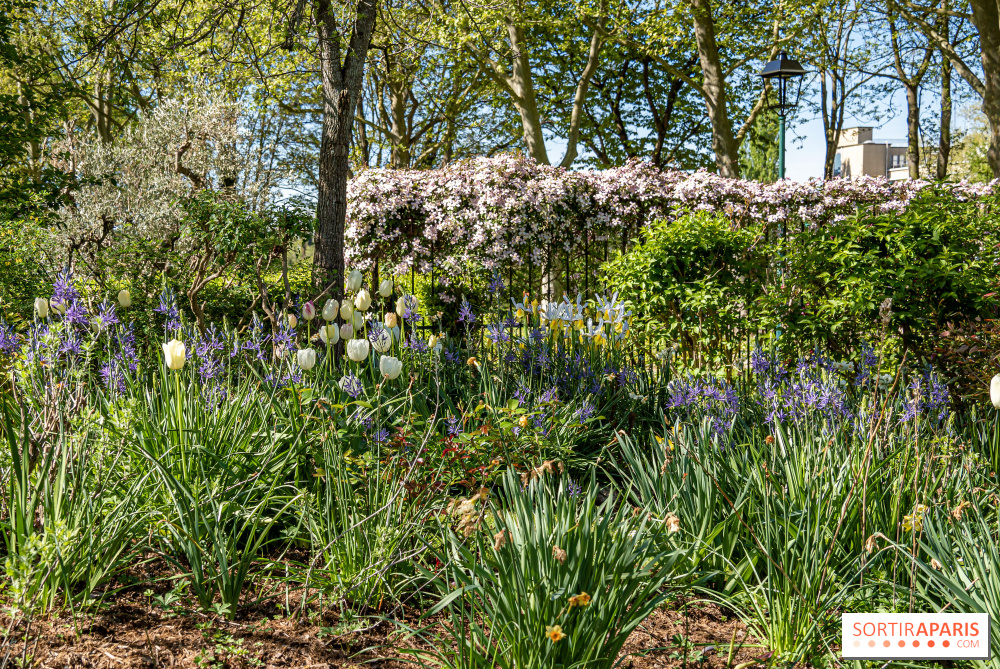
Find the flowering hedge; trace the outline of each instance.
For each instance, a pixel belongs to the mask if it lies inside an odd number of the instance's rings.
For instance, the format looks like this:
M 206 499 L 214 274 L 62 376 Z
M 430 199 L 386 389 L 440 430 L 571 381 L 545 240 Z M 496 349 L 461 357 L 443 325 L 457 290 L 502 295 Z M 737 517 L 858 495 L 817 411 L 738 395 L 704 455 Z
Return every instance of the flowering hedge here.
M 637 162 L 604 171 L 570 171 L 511 156 L 463 161 L 438 170 L 370 170 L 359 174 L 349 185 L 349 208 L 346 234 L 348 266 L 366 269 L 376 260 L 393 274 L 437 271 L 447 286 L 448 275 L 464 268 L 471 261 L 487 269 L 540 266 L 554 253 L 579 256 L 606 242 L 622 243 L 653 219 L 674 217 L 684 210 L 724 211 L 733 221 L 762 220 L 791 229 L 818 225 L 853 214 L 859 206 L 874 206 L 879 213 L 901 211 L 927 181 L 891 182 L 878 178 L 764 184 L 723 178 L 707 172 L 662 171 L 647 163 Z M 995 184 L 962 183 L 950 187 L 956 199 L 975 198 L 993 191 Z

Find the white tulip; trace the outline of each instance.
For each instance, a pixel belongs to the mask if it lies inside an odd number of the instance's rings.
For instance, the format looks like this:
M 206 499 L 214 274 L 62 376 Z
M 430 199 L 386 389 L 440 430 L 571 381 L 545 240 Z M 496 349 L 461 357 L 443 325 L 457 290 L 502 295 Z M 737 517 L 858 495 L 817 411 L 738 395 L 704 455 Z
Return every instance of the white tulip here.
M 34 302 L 34 309 L 37 316 L 43 319 L 47 318 L 49 311 L 49 303 L 47 299 L 42 297 L 37 297 Z
M 438 343 L 438 337 L 435 335 L 431 335 L 428 341 L 428 345 L 431 350 L 435 349 Z
M 328 345 L 334 345 L 340 340 L 340 329 L 335 325 L 325 325 L 320 328 L 320 337 L 323 342 Z
M 65 314 L 66 308 L 65 303 L 58 300 L 53 297 L 49 303 L 51 309 L 61 314 Z
M 342 319 L 346 322 L 350 322 L 354 313 L 353 305 L 346 299 L 341 305 L 340 310 L 340 314 Z
M 355 299 L 354 303 L 357 310 L 362 311 L 366 311 L 371 305 L 371 297 L 367 289 L 361 289 Z
M 384 298 L 388 298 L 392 294 L 393 288 L 393 283 L 392 279 L 386 279 L 380 282 L 378 290 L 378 294 Z
M 382 327 L 377 328 L 370 331 L 368 336 L 373 348 L 379 353 L 383 353 L 389 350 L 392 344 L 392 336 L 389 330 Z
M 353 320 L 352 321 L 355 331 L 360 331 L 364 326 L 365 321 L 364 317 L 362 313 L 356 311 L 353 316 Z
M 348 356 L 353 362 L 360 362 L 366 359 L 369 353 L 369 342 L 365 339 L 353 339 L 348 342 L 346 347 Z
M 123 289 L 119 291 L 117 298 L 120 307 L 125 308 L 129 308 L 132 303 L 130 293 L 127 289 Z
M 389 312 L 384 315 L 384 323 L 387 328 L 391 329 L 397 326 L 397 314 L 393 312 Z
M 392 380 L 396 378 L 400 375 L 402 368 L 402 362 L 395 357 L 382 355 L 380 359 L 379 368 L 381 372 L 387 379 Z
M 298 350 L 296 354 L 296 361 L 299 367 L 304 371 L 309 371 L 315 366 L 317 357 L 315 349 L 310 348 Z
M 361 287 L 363 279 L 363 276 L 361 272 L 355 269 L 350 272 L 347 278 L 347 291 L 350 293 L 356 293 Z
M 339 308 L 339 304 L 337 300 L 331 298 L 326 301 L 323 308 L 322 315 L 323 319 L 329 322 L 335 320 L 337 316 Z
M 162 344 L 166 364 L 169 369 L 177 371 L 183 368 L 186 360 L 186 348 L 183 342 L 173 338 L 170 342 Z
M 353 325 L 349 323 L 345 323 L 340 326 L 340 338 L 346 340 L 351 340 L 354 336 L 354 329 Z
M 304 304 L 302 308 L 302 314 L 306 321 L 311 321 L 315 318 L 316 312 L 315 305 L 310 301 Z
M 991 380 L 990 391 L 991 402 L 996 409 L 1000 410 L 1000 374 L 996 374 Z

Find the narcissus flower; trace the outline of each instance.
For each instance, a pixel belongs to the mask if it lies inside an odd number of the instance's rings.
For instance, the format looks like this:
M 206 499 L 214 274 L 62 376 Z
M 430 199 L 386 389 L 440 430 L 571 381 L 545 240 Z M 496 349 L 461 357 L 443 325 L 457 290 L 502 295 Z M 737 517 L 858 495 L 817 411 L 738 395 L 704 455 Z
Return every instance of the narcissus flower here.
M 560 641 L 566 637 L 560 625 L 555 625 L 553 626 L 546 626 L 546 636 L 554 643 Z
M 331 298 L 326 301 L 323 308 L 322 315 L 323 319 L 329 322 L 336 319 L 339 309 L 339 304 L 337 300 Z
M 582 592 L 578 595 L 569 597 L 569 603 L 571 608 L 578 606 L 586 606 L 590 604 L 591 598 L 589 594 L 585 592 Z
M 129 308 L 132 303 L 130 293 L 127 289 L 123 289 L 119 291 L 117 298 L 120 307 L 125 308 Z
M 346 346 L 348 357 L 355 362 L 360 362 L 364 360 L 368 357 L 370 348 L 369 343 L 367 339 L 353 339 L 348 341 Z
M 555 545 L 552 550 L 552 557 L 562 564 L 564 563 L 567 557 L 566 551 Z
M 667 529 L 669 533 L 675 533 L 681 530 L 679 517 L 673 513 L 669 513 L 665 518 L 665 522 Z
M 182 369 L 185 363 L 186 357 L 186 348 L 183 342 L 175 339 L 167 343 L 162 344 L 165 361 L 168 368 L 175 371 Z
M 315 349 L 310 348 L 298 350 L 296 354 L 296 361 L 299 367 L 304 371 L 309 371 L 315 366 L 317 357 Z
M 382 355 L 380 359 L 379 369 L 385 378 L 392 380 L 396 378 L 400 375 L 402 368 L 402 362 L 395 357 Z

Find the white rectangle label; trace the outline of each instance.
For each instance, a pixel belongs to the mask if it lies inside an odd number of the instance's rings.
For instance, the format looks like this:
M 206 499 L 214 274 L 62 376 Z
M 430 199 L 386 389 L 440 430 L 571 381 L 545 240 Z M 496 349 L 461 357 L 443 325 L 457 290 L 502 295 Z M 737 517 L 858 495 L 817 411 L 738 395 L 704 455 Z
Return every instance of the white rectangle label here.
M 987 660 L 990 656 L 990 614 L 968 613 L 923 613 L 881 614 L 845 613 L 842 617 L 842 654 L 845 659 L 881 660 L 908 659 L 944 660 L 951 659 L 970 659 Z

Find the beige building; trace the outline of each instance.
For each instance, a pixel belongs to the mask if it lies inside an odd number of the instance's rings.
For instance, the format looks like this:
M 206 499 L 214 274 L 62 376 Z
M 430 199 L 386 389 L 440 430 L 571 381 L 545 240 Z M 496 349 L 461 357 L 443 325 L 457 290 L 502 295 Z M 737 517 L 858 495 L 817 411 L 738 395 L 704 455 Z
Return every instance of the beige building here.
M 862 175 L 887 177 L 890 181 L 908 180 L 908 169 L 906 163 L 906 144 L 889 140 L 878 141 L 873 139 L 873 129 L 869 127 L 846 128 L 841 132 L 834 164 L 833 176 L 854 179 Z

